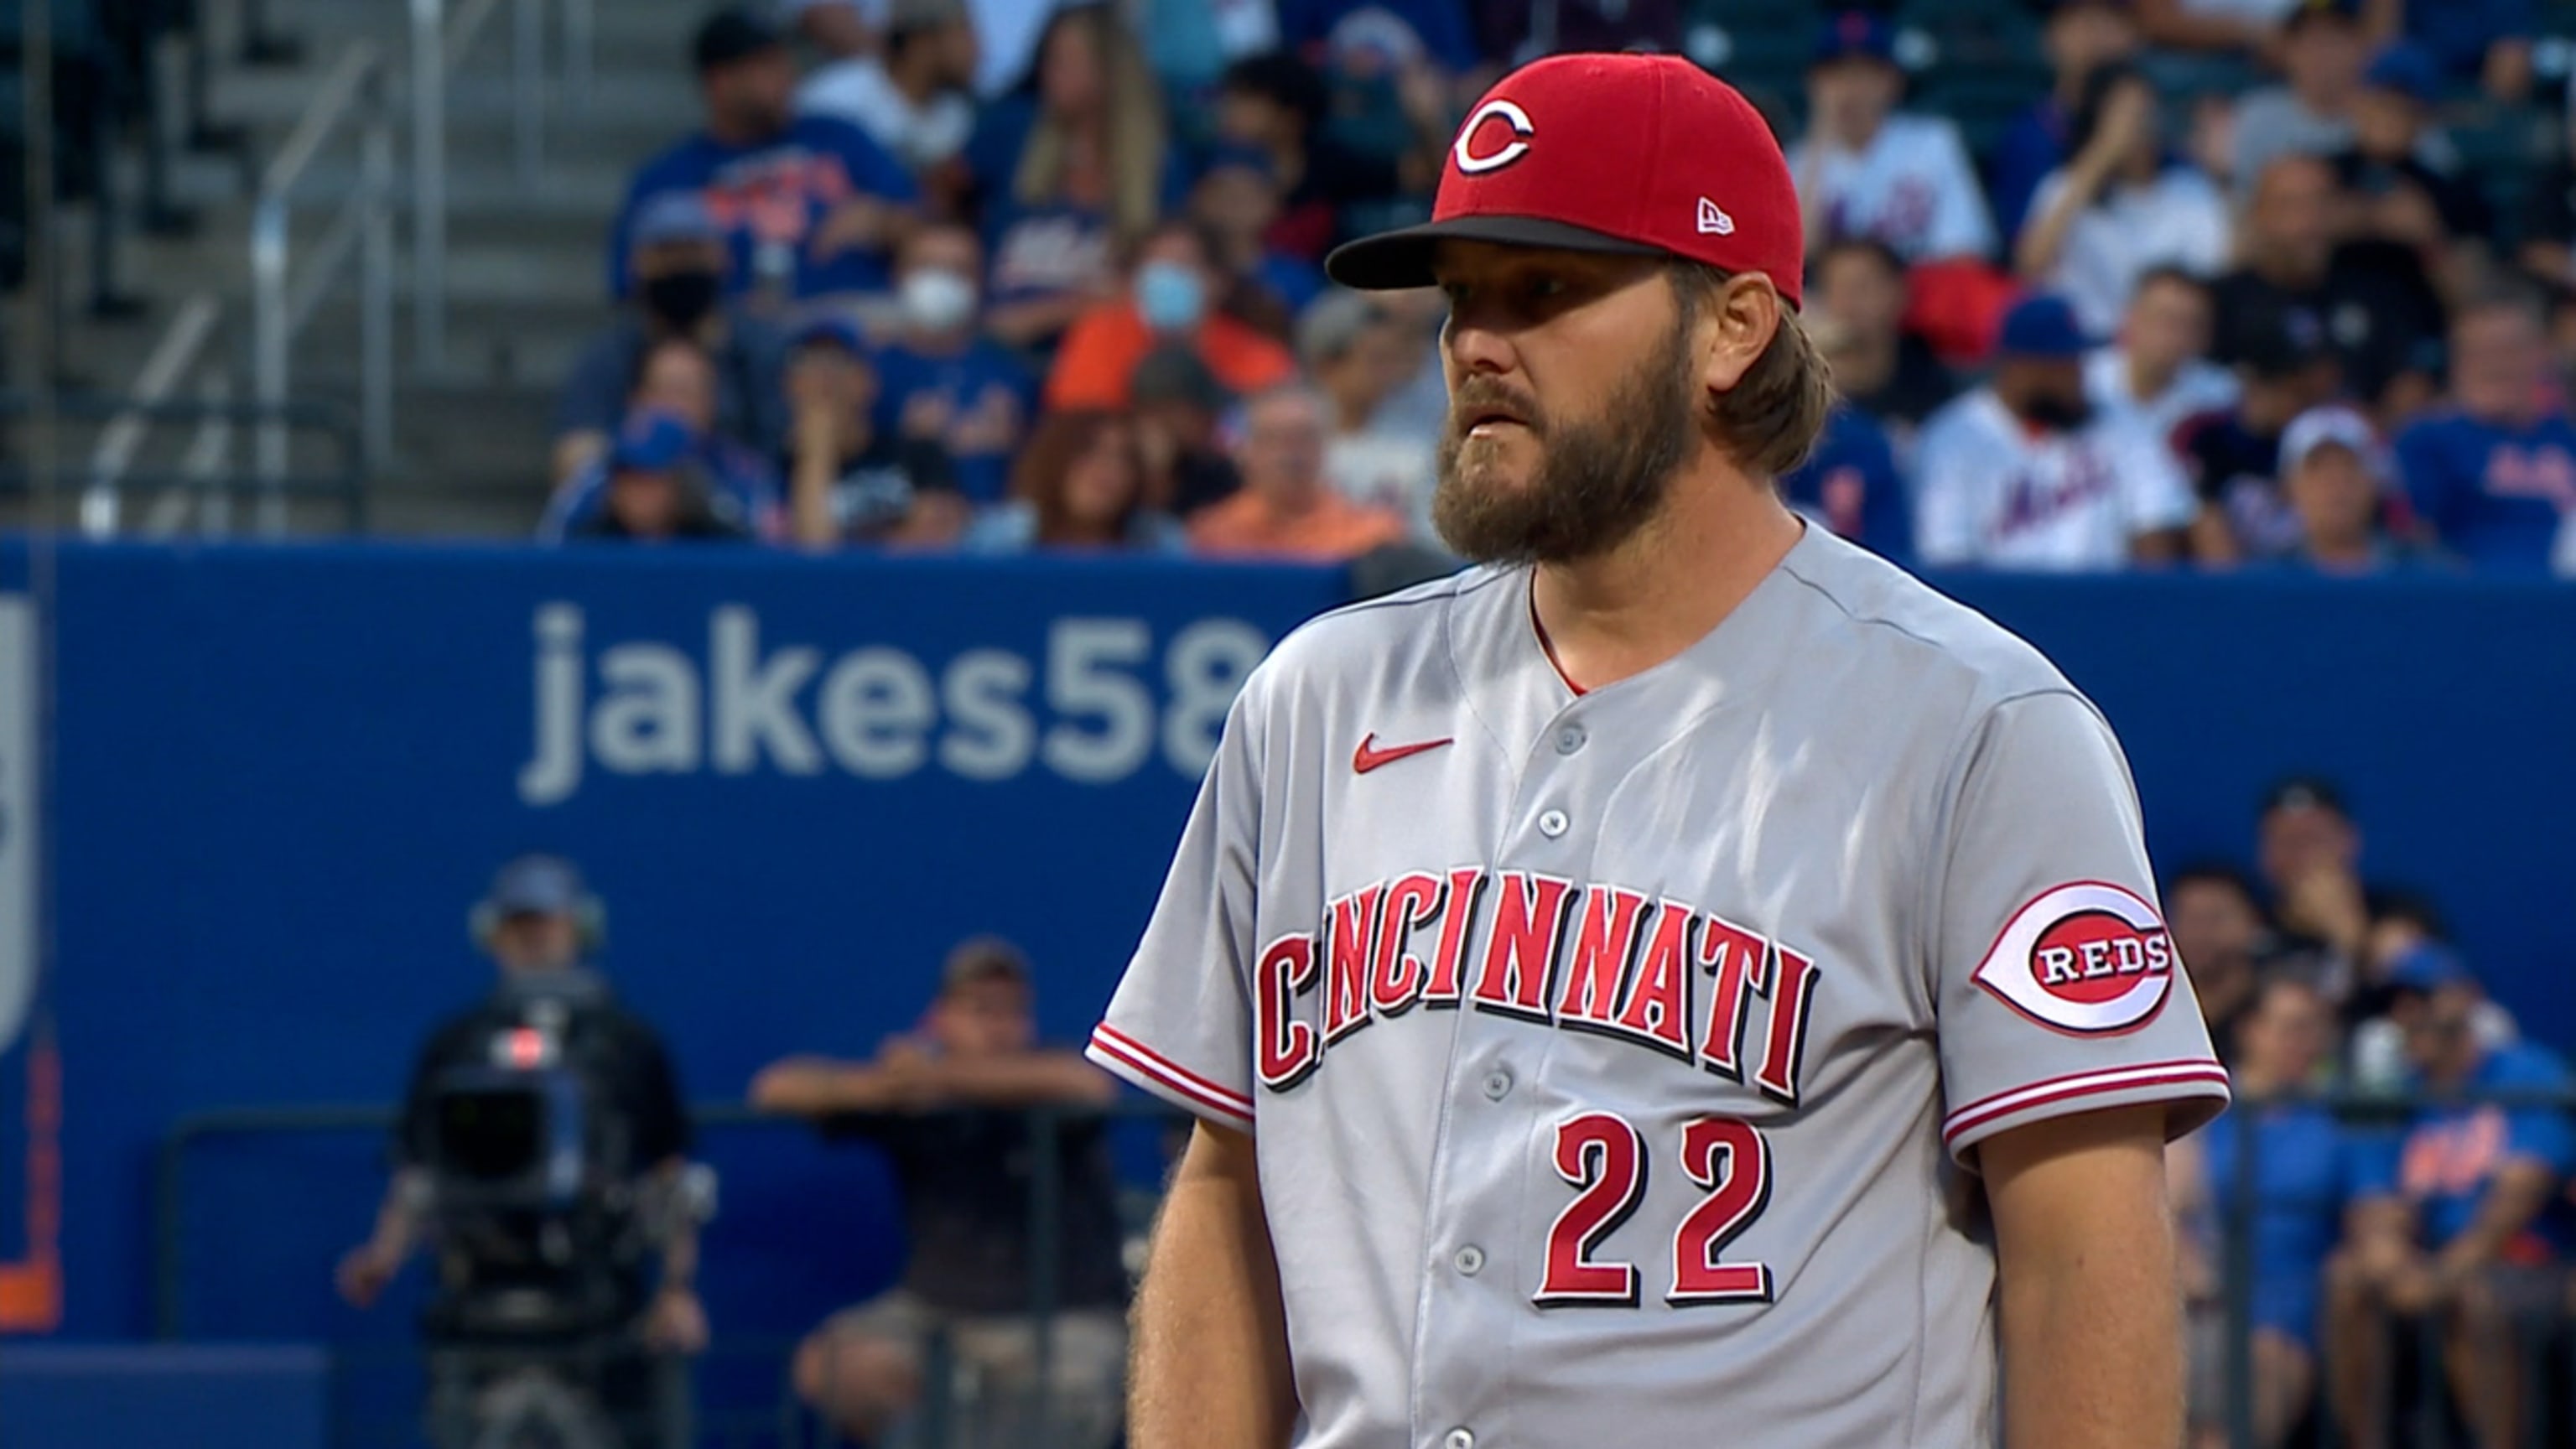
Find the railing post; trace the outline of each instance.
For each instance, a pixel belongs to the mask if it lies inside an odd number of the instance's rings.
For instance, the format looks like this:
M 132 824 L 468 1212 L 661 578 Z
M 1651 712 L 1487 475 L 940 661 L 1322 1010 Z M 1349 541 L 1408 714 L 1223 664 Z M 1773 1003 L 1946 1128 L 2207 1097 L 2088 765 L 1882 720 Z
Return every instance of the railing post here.
M 591 99 L 595 60 L 596 33 L 594 0 L 561 0 L 562 30 L 565 53 L 562 71 L 566 86 L 566 97 L 578 112 L 586 109 Z
M 2255 1167 L 2261 1150 L 2260 1134 L 2270 1103 L 2251 1098 L 2237 1104 L 2232 1136 L 2236 1147 L 2234 1161 L 2226 1166 L 2229 1177 L 2227 1207 L 2222 1216 L 2224 1280 L 2225 1402 L 2228 1442 L 2232 1449 L 2256 1449 L 2253 1376 L 2252 1285 L 2255 1267 L 2252 1239 L 2256 1218 L 2259 1181 Z
M 265 411 L 257 430 L 253 462 L 265 498 L 276 498 L 288 466 L 288 436 L 279 412 L 287 398 L 289 382 L 288 220 L 285 197 L 273 193 L 262 195 L 254 210 L 251 244 L 253 307 L 253 376 L 255 400 Z
M 543 169 L 544 33 L 544 0 L 514 0 L 513 81 L 514 137 L 518 179 L 523 187 L 533 190 L 541 182 Z
M 393 281 L 391 202 L 395 167 L 387 75 L 379 69 L 369 102 L 371 113 L 363 134 L 360 262 L 361 390 L 362 449 L 370 472 L 384 468 L 391 458 L 393 399 L 392 331 Z
M 445 107 L 444 0 L 409 0 L 411 61 L 412 219 L 413 225 L 412 296 L 417 366 L 425 373 L 436 375 L 444 366 L 446 186 L 444 116 Z
M 1050 1104 L 1032 1108 L 1033 1127 L 1030 1277 L 1030 1309 L 1033 1319 L 1033 1377 L 1028 1408 L 1032 1443 L 1059 1443 L 1052 1426 L 1056 1320 L 1061 1298 L 1063 1108 Z

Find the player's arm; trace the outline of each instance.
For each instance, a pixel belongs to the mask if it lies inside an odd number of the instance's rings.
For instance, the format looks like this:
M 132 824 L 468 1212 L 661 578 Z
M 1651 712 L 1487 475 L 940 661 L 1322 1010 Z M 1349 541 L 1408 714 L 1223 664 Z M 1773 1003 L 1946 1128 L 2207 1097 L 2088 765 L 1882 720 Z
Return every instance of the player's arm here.
M 930 1093 L 938 1099 L 992 1107 L 1028 1106 L 1045 1104 L 1106 1106 L 1118 1096 L 1117 1081 L 1075 1052 L 1050 1050 L 987 1058 L 934 1058 L 921 1068 Z
M 1977 1150 L 1993 1210 L 2000 1281 L 2000 1321 L 2007 1449 L 2171 1449 L 2184 1439 L 2183 1333 L 2175 1241 L 2165 1179 L 2165 1106 L 2148 1104 L 2046 1119 L 1997 1134 Z
M 1196 1127 L 1161 1209 L 1135 1311 L 1128 1442 L 1136 1449 L 1276 1449 L 1287 1444 L 1296 1413 L 1276 1263 L 1260 1195 L 1252 1138 L 1202 1122 Z

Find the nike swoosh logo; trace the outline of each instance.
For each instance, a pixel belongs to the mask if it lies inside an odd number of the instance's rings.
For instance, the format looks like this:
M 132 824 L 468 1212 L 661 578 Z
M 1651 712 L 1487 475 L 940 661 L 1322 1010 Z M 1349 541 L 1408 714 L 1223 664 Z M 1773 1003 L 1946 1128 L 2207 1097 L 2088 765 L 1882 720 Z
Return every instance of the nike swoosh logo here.
M 1375 746 L 1375 737 L 1373 732 L 1360 742 L 1353 757 L 1353 772 L 1363 775 L 1396 761 L 1449 745 L 1454 742 L 1452 737 L 1381 748 Z

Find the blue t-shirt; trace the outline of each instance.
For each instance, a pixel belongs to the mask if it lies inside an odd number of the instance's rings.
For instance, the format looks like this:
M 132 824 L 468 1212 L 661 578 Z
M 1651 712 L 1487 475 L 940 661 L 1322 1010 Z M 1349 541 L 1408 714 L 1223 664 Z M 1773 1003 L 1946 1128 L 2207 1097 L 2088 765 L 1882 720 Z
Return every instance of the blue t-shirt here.
M 2201 1131 L 2200 1142 L 2222 1241 L 2235 1222 L 2244 1142 L 2254 1141 L 2252 1245 L 2254 1323 L 2314 1344 L 2324 1262 L 2341 1238 L 2345 1206 L 2385 1172 L 2387 1142 L 2344 1127 L 2324 1107 L 2301 1104 L 2263 1110 L 2248 1106 L 2223 1115 Z
M 610 239 L 609 274 L 612 297 L 627 295 L 632 223 L 645 199 L 669 191 L 696 191 L 728 232 L 733 256 L 727 290 L 738 295 L 755 285 L 763 252 L 788 261 L 792 295 L 802 298 L 849 292 L 882 292 L 888 287 L 888 254 L 882 250 L 847 249 L 819 259 L 812 254 L 810 240 L 841 202 L 860 194 L 909 207 L 919 194 L 912 174 L 861 129 L 835 118 L 802 115 L 775 141 L 747 147 L 726 146 L 700 133 L 647 162 L 637 173 Z
M 2042 97 L 2014 118 L 1999 138 L 1994 149 L 1989 178 L 1989 196 L 1999 231 L 2008 246 L 2019 237 L 2041 184 L 2065 162 L 2070 119 L 2054 97 Z
M 2371 1187 L 2376 1192 L 2401 1194 L 2419 1209 L 2425 1242 L 2434 1249 L 2448 1243 L 2471 1224 L 2497 1171 L 2508 1161 L 2529 1160 L 2542 1164 L 2563 1181 L 2576 1167 L 2576 1128 L 2559 1108 L 2489 1104 L 2425 1108 L 2417 1113 L 2397 1151 L 2382 1160 Z M 2571 1084 L 2568 1070 L 2555 1055 L 2539 1047 L 2517 1042 L 2489 1050 L 2463 1087 L 2466 1092 L 2563 1091 Z M 2554 1192 L 2532 1226 L 2507 1251 L 2557 1257 L 2576 1249 L 2576 1223 L 2565 1195 Z
M 939 439 L 955 467 L 958 490 L 979 506 L 999 502 L 1007 492 L 1011 467 L 1038 408 L 1039 380 L 1013 353 L 981 337 L 956 356 L 927 356 L 899 344 L 886 347 L 877 356 L 880 386 L 873 422 L 879 436 L 896 437 L 908 410 L 926 395 L 938 397 L 949 419 Z
M 2490 424 L 2447 408 L 2426 416 L 2400 433 L 2394 446 L 2412 504 L 2449 550 L 2480 571 L 2546 573 L 2564 515 L 2576 509 L 2576 427 L 2564 413 L 2553 413 L 2522 429 Z
M 1911 561 L 1914 531 L 1911 504 L 1886 433 L 1872 417 L 1847 403 L 1836 403 L 1811 458 L 1780 481 L 1784 497 L 1792 507 L 1830 528 L 1833 532 L 1903 566 Z

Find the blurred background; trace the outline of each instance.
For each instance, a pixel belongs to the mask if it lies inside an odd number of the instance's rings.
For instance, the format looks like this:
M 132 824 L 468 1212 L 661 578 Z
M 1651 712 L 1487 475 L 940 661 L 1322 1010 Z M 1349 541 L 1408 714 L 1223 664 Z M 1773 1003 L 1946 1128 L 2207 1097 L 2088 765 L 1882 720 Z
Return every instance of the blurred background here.
M 0 1446 L 523 1449 L 669 1445 L 1105 1446 L 1117 1442 L 1121 1310 L 1180 1123 L 1074 1058 L 1126 960 L 1237 685 L 1276 639 L 1319 610 L 1448 571 L 1427 508 L 1444 418 L 1438 295 L 1340 292 L 1319 269 L 1336 241 L 1422 218 L 1461 120 L 1510 66 L 1564 49 L 1677 51 L 1747 91 L 1788 146 L 1812 249 L 1805 313 L 1844 397 L 1791 502 L 2035 640 L 2107 711 L 2131 753 L 2177 944 L 2239 1083 L 2239 1108 L 2173 1162 L 2190 1263 L 2195 1445 L 2562 1446 L 2574 1438 L 2576 921 L 2563 912 L 2576 788 L 2576 209 L 2568 0 L 1911 0 L 1853 11 L 1807 0 L 615 0 L 6 0 L 0 15 L 0 1047 Z

